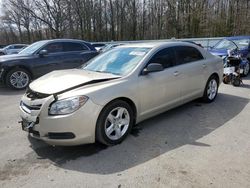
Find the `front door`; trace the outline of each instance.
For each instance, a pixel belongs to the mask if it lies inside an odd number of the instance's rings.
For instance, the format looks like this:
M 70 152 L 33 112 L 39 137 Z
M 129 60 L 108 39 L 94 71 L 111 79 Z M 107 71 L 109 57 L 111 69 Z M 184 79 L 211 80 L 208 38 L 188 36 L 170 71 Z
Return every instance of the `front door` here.
M 159 72 L 150 73 L 146 75 L 139 75 L 138 86 L 140 94 L 140 110 L 141 114 L 140 115 L 143 119 L 147 118 L 164 111 L 175 106 L 179 104 L 181 100 L 180 89 L 181 80 L 177 72 L 175 64 L 175 57 L 174 53 L 173 48 L 166 48 L 157 52 L 151 59 L 147 64 L 154 63 L 158 63 L 163 65 L 164 70 Z
M 63 48 L 63 47 L 61 42 L 52 42 L 54 43 L 50 43 L 40 50 L 47 50 L 48 54 L 41 56 L 38 54 L 36 54 L 33 60 L 33 62 L 31 66 L 33 66 L 33 68 L 32 68 L 36 74 L 35 77 L 39 77 L 54 70 L 59 70 L 61 69 L 60 64 L 62 60 Z

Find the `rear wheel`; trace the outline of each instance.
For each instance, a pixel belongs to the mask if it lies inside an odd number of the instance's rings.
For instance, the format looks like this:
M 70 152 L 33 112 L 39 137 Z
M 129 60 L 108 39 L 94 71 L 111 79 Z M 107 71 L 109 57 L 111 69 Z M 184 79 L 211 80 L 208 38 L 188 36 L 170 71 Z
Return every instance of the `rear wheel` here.
M 203 97 L 203 101 L 207 102 L 208 103 L 213 102 L 217 95 L 218 91 L 218 77 L 214 75 L 213 75 L 208 79 L 204 92 Z
M 242 75 L 245 76 L 247 76 L 249 73 L 250 67 L 248 61 L 244 67 Z
M 241 79 L 238 77 L 237 77 L 233 79 L 232 82 L 233 86 L 237 86 L 236 87 L 240 86 L 241 82 Z
M 14 68 L 7 73 L 6 78 L 6 85 L 10 88 L 19 90 L 24 89 L 27 87 L 31 80 L 31 78 L 30 74 L 27 70 L 20 68 Z
M 132 127 L 133 121 L 133 112 L 131 107 L 126 102 L 119 100 L 117 100 L 107 105 L 102 111 L 97 121 L 96 130 L 96 137 L 98 141 L 106 145 L 113 145 L 121 143 L 126 137 L 129 133 Z

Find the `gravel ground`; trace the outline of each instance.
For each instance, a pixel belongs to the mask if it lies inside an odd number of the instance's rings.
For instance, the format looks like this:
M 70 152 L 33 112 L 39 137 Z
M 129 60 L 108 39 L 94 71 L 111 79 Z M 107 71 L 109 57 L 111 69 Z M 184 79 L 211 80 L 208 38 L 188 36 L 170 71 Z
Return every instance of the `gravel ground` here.
M 13 91 L 0 87 L 0 175 L 0 187 L 37 187 L 106 187 L 110 188 L 137 187 L 218 187 L 250 187 L 250 106 L 249 102 L 250 96 L 250 77 L 244 79 L 244 86 L 237 88 L 230 85 L 221 85 L 218 96 L 215 102 L 210 104 L 203 104 L 198 101 L 194 101 L 150 119 L 139 124 L 122 144 L 111 147 L 106 147 L 99 144 L 93 144 L 74 147 L 53 147 L 29 137 L 21 128 L 19 124 L 18 105 L 23 91 Z

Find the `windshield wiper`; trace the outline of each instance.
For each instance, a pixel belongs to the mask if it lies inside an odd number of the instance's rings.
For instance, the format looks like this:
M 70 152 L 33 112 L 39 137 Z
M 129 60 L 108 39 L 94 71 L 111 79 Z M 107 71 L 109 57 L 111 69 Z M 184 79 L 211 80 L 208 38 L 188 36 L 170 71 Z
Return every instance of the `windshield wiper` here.
M 105 73 L 117 75 L 121 75 L 119 73 L 115 73 L 107 71 L 102 71 L 96 70 L 93 72 Z

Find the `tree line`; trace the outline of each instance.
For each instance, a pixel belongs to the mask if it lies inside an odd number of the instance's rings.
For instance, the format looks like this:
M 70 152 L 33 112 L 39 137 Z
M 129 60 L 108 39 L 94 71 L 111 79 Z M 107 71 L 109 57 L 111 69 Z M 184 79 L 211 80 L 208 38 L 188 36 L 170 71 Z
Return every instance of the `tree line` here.
M 239 35 L 245 35 L 250 34 L 250 0 L 3 0 L 0 18 L 0 44 L 17 43 L 31 43 L 38 40 L 56 38 L 76 38 L 91 41 L 130 40 L 163 39 L 175 37 L 177 38 L 200 37 L 209 37 Z

